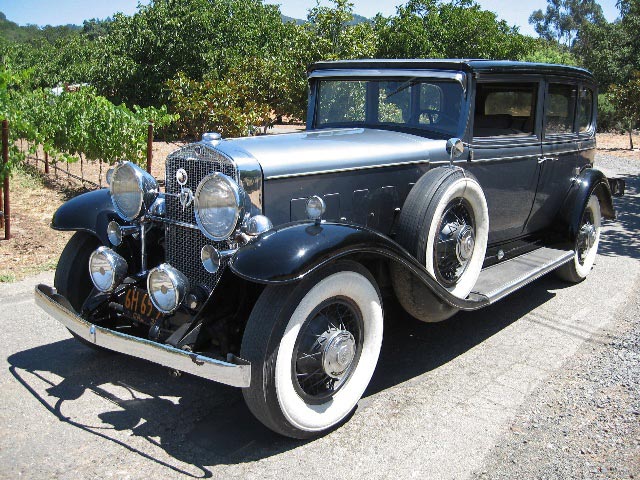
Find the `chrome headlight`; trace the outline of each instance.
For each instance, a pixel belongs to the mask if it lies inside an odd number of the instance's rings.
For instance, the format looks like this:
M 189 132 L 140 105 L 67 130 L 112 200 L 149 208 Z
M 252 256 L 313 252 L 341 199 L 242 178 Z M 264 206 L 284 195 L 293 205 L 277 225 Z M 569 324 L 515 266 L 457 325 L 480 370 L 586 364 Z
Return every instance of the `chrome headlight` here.
M 92 253 L 89 260 L 89 270 L 91 279 L 95 287 L 102 292 L 110 292 L 124 280 L 128 270 L 128 266 L 126 260 L 109 248 L 102 246 Z
M 189 281 L 182 273 L 170 265 L 165 263 L 151 270 L 147 279 L 147 286 L 151 301 L 156 308 L 161 312 L 169 314 L 174 312 L 182 302 L 189 288 Z
M 155 200 L 158 194 L 158 186 L 154 177 L 136 165 L 130 162 L 125 162 L 116 166 L 111 176 L 110 187 L 111 198 L 115 210 L 122 218 L 130 221 L 135 219 L 145 212 Z
M 215 241 L 225 240 L 232 234 L 236 227 L 241 213 L 242 203 L 239 187 L 235 181 L 226 175 L 217 172 L 205 177 L 198 185 L 195 196 L 195 215 L 197 223 L 204 235 Z

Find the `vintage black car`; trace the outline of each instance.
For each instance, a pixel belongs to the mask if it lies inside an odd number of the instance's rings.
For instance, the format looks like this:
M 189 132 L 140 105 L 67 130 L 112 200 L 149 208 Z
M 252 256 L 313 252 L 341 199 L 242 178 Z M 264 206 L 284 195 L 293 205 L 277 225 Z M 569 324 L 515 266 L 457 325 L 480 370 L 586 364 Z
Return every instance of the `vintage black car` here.
M 567 282 L 583 281 L 594 264 L 603 218 L 615 218 L 610 186 L 604 174 L 592 167 L 595 149 L 596 85 L 589 71 L 565 66 L 482 60 L 365 60 L 315 63 L 310 69 L 307 129 L 302 133 L 230 139 L 211 133 L 167 156 L 164 192 L 154 178 L 131 162 L 120 162 L 108 175 L 109 188 L 87 193 L 62 205 L 52 220 L 53 229 L 76 231 L 60 257 L 53 288 L 40 284 L 35 291 L 38 304 L 86 344 L 150 360 L 173 369 L 242 388 L 248 406 L 260 421 L 278 433 L 297 438 L 314 437 L 340 424 L 353 411 L 374 373 L 383 338 L 383 291 L 391 292 L 410 315 L 425 322 L 443 321 L 459 311 L 484 308 L 554 269 Z

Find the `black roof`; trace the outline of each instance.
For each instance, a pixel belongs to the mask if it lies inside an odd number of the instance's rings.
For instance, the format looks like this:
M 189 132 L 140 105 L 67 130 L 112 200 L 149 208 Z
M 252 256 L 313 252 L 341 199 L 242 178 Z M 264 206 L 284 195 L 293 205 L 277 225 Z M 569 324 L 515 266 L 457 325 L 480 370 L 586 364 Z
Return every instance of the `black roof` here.
M 511 73 L 511 72 L 526 73 L 564 75 L 593 78 L 590 72 L 584 69 L 572 66 L 551 64 L 498 60 L 474 59 L 367 59 L 365 60 L 353 60 L 323 61 L 312 64 L 309 68 L 309 74 L 315 70 L 334 69 L 383 69 L 387 68 L 400 69 L 424 69 L 457 70 L 472 72 Z

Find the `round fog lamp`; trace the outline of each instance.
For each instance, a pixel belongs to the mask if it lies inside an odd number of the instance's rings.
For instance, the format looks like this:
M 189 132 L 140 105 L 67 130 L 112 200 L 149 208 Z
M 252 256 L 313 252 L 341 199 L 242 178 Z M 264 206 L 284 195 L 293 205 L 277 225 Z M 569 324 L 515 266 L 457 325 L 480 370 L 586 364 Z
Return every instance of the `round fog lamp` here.
M 315 195 L 308 198 L 306 204 L 306 212 L 309 219 L 314 220 L 319 220 L 326 211 L 326 205 L 324 201 L 321 197 Z
M 89 270 L 91 279 L 96 289 L 102 292 L 109 292 L 119 285 L 125 277 L 128 270 L 128 266 L 126 260 L 109 248 L 102 246 L 92 253 L 89 260 Z
M 216 248 L 211 245 L 205 245 L 201 250 L 201 261 L 204 268 L 207 272 L 214 274 L 218 271 L 221 261 L 221 257 L 219 252 Z
M 122 234 L 120 225 L 115 221 L 110 221 L 107 227 L 107 236 L 111 244 L 115 246 L 119 246 L 122 242 Z
M 149 295 L 154 306 L 160 311 L 167 314 L 174 312 L 182 302 L 189 288 L 189 281 L 180 271 L 165 263 L 151 270 L 147 279 L 147 286 Z

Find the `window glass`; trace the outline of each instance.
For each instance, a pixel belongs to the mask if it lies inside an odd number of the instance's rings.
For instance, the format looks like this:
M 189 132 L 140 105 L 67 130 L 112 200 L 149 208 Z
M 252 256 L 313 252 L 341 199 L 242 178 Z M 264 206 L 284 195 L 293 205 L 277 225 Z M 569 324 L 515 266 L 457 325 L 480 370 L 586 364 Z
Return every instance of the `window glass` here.
M 572 85 L 571 84 L 549 84 L 545 108 L 545 134 L 560 134 L 573 132 L 573 122 L 575 110 L 576 98 L 576 87 Z
M 474 137 L 533 134 L 535 122 L 535 112 L 538 84 L 532 83 L 512 84 L 514 83 L 484 84 L 480 83 L 477 87 L 474 122 Z
M 420 87 L 420 114 L 418 120 L 420 124 L 437 124 L 442 107 L 443 90 L 438 86 L 433 84 L 423 83 Z
M 588 130 L 592 123 L 593 109 L 593 91 L 587 88 L 582 88 L 580 91 L 577 116 L 578 116 L 578 126 L 579 132 L 584 132 Z
M 447 138 L 459 135 L 460 113 L 464 98 L 462 86 L 457 82 L 444 80 L 412 77 L 392 79 L 376 78 L 361 80 L 324 79 L 319 81 L 315 121 L 315 127 L 369 126 L 373 128 L 399 128 L 428 130 L 439 136 Z
M 357 122 L 361 123 L 365 121 L 365 105 L 367 82 L 363 81 L 324 81 L 320 83 L 319 90 L 317 108 L 317 121 L 319 124 L 330 123 L 344 123 Z
M 382 123 L 409 123 L 411 112 L 411 94 L 414 82 L 410 81 L 400 82 L 402 81 L 378 81 L 379 98 L 378 121 Z

